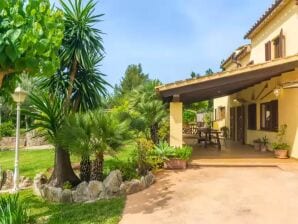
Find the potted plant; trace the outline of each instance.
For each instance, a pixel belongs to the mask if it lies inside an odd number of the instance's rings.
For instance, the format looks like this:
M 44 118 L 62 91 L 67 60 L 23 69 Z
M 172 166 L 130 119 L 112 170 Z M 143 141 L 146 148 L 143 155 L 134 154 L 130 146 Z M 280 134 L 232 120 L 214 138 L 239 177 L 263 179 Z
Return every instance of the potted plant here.
M 283 159 L 288 158 L 288 150 L 290 146 L 285 142 L 284 143 L 284 138 L 286 134 L 287 125 L 285 124 L 283 125 L 281 125 L 279 130 L 277 134 L 277 142 L 272 143 L 272 147 L 275 153 L 275 157 L 278 158 Z
M 256 138 L 253 142 L 254 146 L 254 149 L 259 151 L 260 149 L 261 151 L 261 147 L 262 141 L 259 137 L 257 140 Z
M 264 136 L 261 141 L 261 152 L 266 152 L 268 148 L 269 141 L 267 137 L 268 136 Z
M 169 169 L 186 169 L 187 165 L 187 162 L 190 158 L 192 154 L 192 148 L 188 146 L 181 146 L 183 147 L 173 148 L 170 150 L 166 151 L 166 158 L 164 162 L 164 168 Z

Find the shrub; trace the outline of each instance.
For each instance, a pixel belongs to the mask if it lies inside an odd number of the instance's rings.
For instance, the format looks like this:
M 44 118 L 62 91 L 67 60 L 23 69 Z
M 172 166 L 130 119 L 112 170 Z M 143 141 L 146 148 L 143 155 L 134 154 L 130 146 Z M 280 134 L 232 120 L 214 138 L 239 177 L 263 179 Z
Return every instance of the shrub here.
M 161 142 L 161 143 L 156 146 L 155 146 L 154 150 L 152 154 L 156 157 L 163 161 L 172 158 L 180 159 L 185 160 L 189 160 L 192 154 L 192 148 L 188 146 L 176 147 L 172 147 L 166 142 Z
M 160 121 L 158 133 L 159 141 L 165 141 L 169 139 L 169 123 L 170 123 L 168 119 L 164 119 L 161 123 Z
M 284 140 L 286 134 L 287 126 L 288 125 L 285 124 L 281 125 L 276 137 L 277 141 L 277 142 L 272 143 L 272 146 L 273 150 L 288 150 L 290 147 Z
M 124 181 L 129 180 L 140 177 L 139 176 L 137 170 L 138 167 L 136 162 L 134 160 L 130 159 L 128 159 L 125 161 L 117 159 L 116 159 L 108 162 L 108 164 L 105 170 L 105 174 L 107 175 L 108 174 L 112 171 L 117 169 L 121 171 L 122 175 Z
M 191 158 L 192 152 L 192 148 L 188 146 L 183 146 L 175 149 L 175 153 L 174 157 L 178 159 L 187 160 L 189 160 Z
M 72 189 L 73 186 L 72 185 L 69 181 L 65 181 L 67 182 L 64 182 L 63 187 L 63 189 Z
M 19 201 L 19 195 L 11 195 L 7 197 L 1 197 L 0 200 L 0 223 L 3 224 L 21 224 L 28 223 L 29 219 L 26 208 L 25 208 L 24 204 Z
M 14 135 L 15 129 L 14 125 L 13 125 L 12 121 L 7 121 L 9 122 L 5 122 L 1 124 L 0 129 L 0 137 L 9 137 Z
M 142 176 L 147 174 L 148 170 L 149 170 L 152 168 L 152 164 L 150 163 L 150 159 L 151 151 L 154 147 L 154 143 L 152 141 L 145 138 L 139 138 L 137 141 L 137 147 L 134 151 L 132 157 L 133 155 L 133 158 L 136 162 L 137 166 L 138 174 Z

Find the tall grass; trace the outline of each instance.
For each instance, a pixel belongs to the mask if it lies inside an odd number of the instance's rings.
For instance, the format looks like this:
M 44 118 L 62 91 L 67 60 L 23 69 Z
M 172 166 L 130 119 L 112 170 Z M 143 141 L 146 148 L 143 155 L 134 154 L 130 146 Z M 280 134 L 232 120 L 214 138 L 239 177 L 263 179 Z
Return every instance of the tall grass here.
M 28 223 L 29 219 L 29 217 L 27 213 L 27 211 L 24 205 L 19 199 L 19 195 L 17 194 L 18 195 L 14 195 L 4 196 L 0 197 L 0 224 L 23 224 Z

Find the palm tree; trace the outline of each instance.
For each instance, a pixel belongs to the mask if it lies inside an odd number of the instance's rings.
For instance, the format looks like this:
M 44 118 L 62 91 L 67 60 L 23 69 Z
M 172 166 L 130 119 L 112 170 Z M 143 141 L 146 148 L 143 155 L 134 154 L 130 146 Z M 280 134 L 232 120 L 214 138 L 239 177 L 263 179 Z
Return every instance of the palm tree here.
M 145 131 L 144 129 L 145 134 L 148 134 L 152 141 L 156 144 L 158 143 L 158 132 L 161 122 L 166 118 L 167 114 L 165 106 L 161 100 L 157 97 L 155 90 L 155 86 L 160 83 L 157 81 L 149 81 L 144 85 L 139 88 L 132 93 L 131 106 L 131 110 L 137 113 L 136 119 L 140 121 L 135 123 L 144 124 Z
M 62 146 L 70 151 L 70 152 L 81 156 L 80 169 L 80 177 L 81 181 L 89 181 L 91 173 L 91 166 L 90 155 L 94 152 L 98 145 L 91 144 L 93 143 L 92 139 L 93 133 L 92 135 L 92 130 L 93 125 L 91 120 L 89 114 L 77 113 L 69 116 L 64 123 L 58 135 L 58 141 Z
M 73 92 L 73 85 L 78 74 L 80 67 L 85 69 L 92 68 L 93 64 L 90 55 L 97 55 L 101 56 L 104 49 L 102 42 L 102 32 L 98 29 L 94 27 L 94 23 L 102 21 L 100 19 L 104 14 L 97 15 L 93 15 L 95 8 L 96 3 L 92 0 L 88 1 L 84 7 L 82 4 L 82 0 L 67 0 L 67 4 L 62 0 L 60 0 L 63 10 L 65 18 L 64 22 L 65 26 L 64 38 L 62 43 L 62 47 L 60 55 L 62 67 L 66 68 L 69 73 L 69 84 L 67 92 L 67 103 L 70 104 L 70 100 Z
M 93 134 L 92 141 L 94 145 L 98 145 L 98 147 L 95 151 L 95 159 L 92 165 L 91 180 L 103 180 L 103 171 L 104 153 L 111 153 L 118 150 L 127 143 L 131 136 L 129 130 L 129 123 L 126 121 L 120 122 L 118 118 L 114 116 L 110 113 L 102 110 L 99 110 L 90 114 L 93 126 Z
M 107 85 L 98 69 L 98 64 L 102 58 L 103 47 L 101 38 L 102 32 L 94 27 L 95 23 L 100 21 L 102 15 L 94 15 L 94 12 L 96 3 L 92 0 L 89 0 L 84 6 L 82 0 L 60 0 L 61 5 L 64 13 L 64 23 L 65 27 L 64 36 L 60 52 L 60 56 L 61 66 L 58 72 L 47 81 L 42 80 L 42 88 L 47 87 L 50 93 L 51 97 L 56 97 L 63 100 L 64 113 L 75 112 L 93 109 L 99 106 L 101 102 L 101 96 L 106 92 L 105 85 Z M 62 157 L 56 160 L 58 164 L 55 165 L 59 167 L 63 166 L 64 161 L 70 162 L 69 153 L 60 146 L 56 151 L 56 157 Z M 70 181 L 74 178 L 70 175 L 68 180 L 67 179 L 67 174 L 72 174 L 73 170 L 69 170 L 61 169 L 55 174 L 61 176 L 56 179 L 66 181 Z M 86 165 L 88 162 L 89 158 L 83 155 L 82 162 Z M 59 181 L 58 185 L 64 184 Z M 68 169 L 72 169 L 70 165 Z
M 32 123 L 31 129 L 41 129 L 45 132 L 44 136 L 51 142 L 55 145 L 55 152 L 54 169 L 50 179 L 50 183 L 55 186 L 61 186 L 67 181 L 71 182 L 74 185 L 78 184 L 79 180 L 73 171 L 71 164 L 70 157 L 68 151 L 64 150 L 62 146 L 58 143 L 58 134 L 64 122 L 66 113 L 65 112 L 63 102 L 61 99 L 62 98 L 50 96 L 46 93 L 39 91 L 38 95 L 33 93 L 29 94 L 29 99 L 31 106 L 30 108 L 24 111 L 24 113 L 34 119 L 34 123 Z

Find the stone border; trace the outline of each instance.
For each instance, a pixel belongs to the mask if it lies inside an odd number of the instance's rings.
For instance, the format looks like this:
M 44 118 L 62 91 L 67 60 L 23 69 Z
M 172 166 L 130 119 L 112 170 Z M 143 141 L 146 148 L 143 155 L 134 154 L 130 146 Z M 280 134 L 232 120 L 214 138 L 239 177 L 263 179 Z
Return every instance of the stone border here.
M 12 189 L 13 187 L 13 178 L 14 174 L 13 171 L 9 170 L 1 171 L 1 166 L 0 169 L 0 192 L 6 192 Z M 26 189 L 32 186 L 33 182 L 29 177 L 21 176 L 19 179 L 19 185 L 20 189 Z
M 122 182 L 122 175 L 119 169 L 111 172 L 108 176 L 103 182 L 97 181 L 83 182 L 79 184 L 76 188 L 72 189 L 64 189 L 51 186 L 47 185 L 47 179 L 45 175 L 39 174 L 34 178 L 33 191 L 35 194 L 40 196 L 46 200 L 51 202 L 70 203 L 74 202 L 78 203 L 85 202 L 91 202 L 104 199 L 109 199 L 117 196 L 126 195 L 132 194 L 143 190 L 147 188 L 155 182 L 155 177 L 150 171 L 146 176 L 142 176 L 140 180 L 136 179 L 129 181 Z

